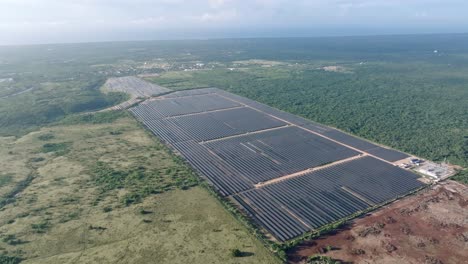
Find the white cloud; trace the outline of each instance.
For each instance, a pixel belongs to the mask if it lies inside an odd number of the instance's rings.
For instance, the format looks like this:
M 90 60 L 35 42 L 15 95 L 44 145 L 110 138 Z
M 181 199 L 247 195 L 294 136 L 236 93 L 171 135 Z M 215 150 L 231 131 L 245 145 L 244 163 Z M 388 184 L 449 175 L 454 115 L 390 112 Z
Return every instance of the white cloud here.
M 198 16 L 190 16 L 190 18 L 196 21 L 205 22 L 223 22 L 230 21 L 234 20 L 237 16 L 237 11 L 235 10 L 222 10 L 224 11 L 212 12 L 208 12 Z
M 140 25 L 156 27 L 161 26 L 167 21 L 166 18 L 167 17 L 161 16 L 157 17 L 151 17 L 139 18 L 131 20 L 130 19 L 130 23 L 136 25 Z
M 218 8 L 224 6 L 227 2 L 228 4 L 229 0 L 209 0 L 208 2 L 210 7 L 213 8 Z
M 420 11 L 418 12 L 417 12 L 413 15 L 417 18 L 426 18 L 430 15 L 426 12 L 424 11 Z

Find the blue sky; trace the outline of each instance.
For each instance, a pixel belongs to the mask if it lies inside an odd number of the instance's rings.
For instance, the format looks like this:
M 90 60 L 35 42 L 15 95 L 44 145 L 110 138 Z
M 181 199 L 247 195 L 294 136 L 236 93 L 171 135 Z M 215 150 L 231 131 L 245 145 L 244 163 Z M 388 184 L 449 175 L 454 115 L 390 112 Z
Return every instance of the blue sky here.
M 198 1 L 178 0 L 0 0 L 0 44 L 13 44 L 131 40 L 201 38 L 308 36 L 391 34 L 468 32 L 468 1 L 464 0 L 240 0 L 202 0 Z

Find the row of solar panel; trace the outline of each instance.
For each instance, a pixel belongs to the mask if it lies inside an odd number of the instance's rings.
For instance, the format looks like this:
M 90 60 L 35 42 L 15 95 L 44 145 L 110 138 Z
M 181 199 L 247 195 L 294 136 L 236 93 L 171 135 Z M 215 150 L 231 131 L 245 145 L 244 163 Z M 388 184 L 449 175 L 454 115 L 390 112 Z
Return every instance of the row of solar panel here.
M 232 167 L 221 160 L 214 155 L 212 155 L 208 149 L 200 144 L 190 140 L 190 141 L 175 143 L 172 146 L 181 153 L 190 164 L 194 168 L 203 176 L 207 179 L 225 196 L 247 190 L 253 188 L 253 184 Z
M 316 135 L 310 133 L 297 127 L 291 126 L 259 133 L 243 135 L 238 137 L 205 143 L 210 150 L 252 181 L 258 183 L 314 167 L 330 163 L 339 160 L 359 155 L 360 153 Z
M 207 148 L 245 177 L 255 184 L 261 182 L 332 162 L 360 154 L 358 152 L 296 127 L 289 126 L 258 133 L 247 134 L 236 137 L 204 143 Z M 251 120 L 249 128 L 249 123 L 241 122 L 235 122 L 236 118 L 229 119 L 228 116 L 239 116 L 231 114 L 227 116 L 223 115 L 230 126 L 223 126 L 222 122 L 216 126 L 213 120 L 205 120 L 199 116 L 189 116 L 160 120 L 151 120 L 144 123 L 154 134 L 171 144 L 195 139 L 197 141 L 229 136 L 246 132 L 246 130 L 238 130 L 232 129 L 240 124 L 253 131 L 284 124 L 279 121 L 259 118 Z M 177 119 L 188 120 L 194 120 L 187 124 Z M 224 112 L 210 113 L 219 115 Z M 258 113 L 258 112 L 244 108 L 249 111 Z M 230 110 L 230 112 L 239 111 L 237 110 Z
M 210 147 L 215 153 L 255 183 L 272 179 L 278 177 L 359 154 L 350 149 L 310 133 L 303 131 L 297 128 L 288 128 L 288 129 L 252 135 L 248 135 L 237 138 L 228 139 L 222 142 L 213 142 Z M 144 121 L 145 125 L 157 135 L 169 143 L 181 142 L 193 139 L 197 141 L 203 141 L 236 135 L 268 128 L 272 128 L 286 124 L 277 119 L 248 108 L 238 108 L 197 115 L 182 116 L 161 120 L 149 118 L 151 121 Z M 143 105 L 131 110 L 143 120 L 149 120 L 140 113 L 148 115 L 155 112 Z M 215 89 L 206 89 L 210 92 L 202 96 L 197 96 L 199 100 L 206 102 L 203 98 L 207 96 L 213 97 Z M 340 132 L 327 134 L 327 136 L 341 135 L 350 137 L 351 140 L 360 140 Z M 250 99 L 244 99 L 243 103 L 255 104 Z M 240 97 L 232 95 L 234 100 L 240 99 Z M 229 96 L 227 92 L 222 92 L 224 97 Z M 376 145 L 366 143 L 372 147 Z
M 373 204 L 394 198 L 422 185 L 414 174 L 369 157 L 337 165 L 296 178 L 268 185 L 258 189 L 253 189 L 253 184 L 361 154 L 356 151 L 300 128 L 286 125 L 294 124 L 339 141 L 343 141 L 355 148 L 373 151 L 380 155 L 399 156 L 392 152 L 382 154 L 381 147 L 330 128 L 306 120 L 253 101 L 215 89 L 210 88 L 195 92 L 196 97 L 184 97 L 190 94 L 178 97 L 176 92 L 170 95 L 174 98 L 153 101 L 168 101 L 158 105 L 141 104 L 131 110 L 152 132 L 170 144 L 182 154 L 190 164 L 212 183 L 224 195 L 238 194 L 233 197 L 263 226 L 280 240 L 287 240 L 319 226 L 332 222 L 345 216 L 364 209 Z M 232 103 L 223 103 L 215 102 L 217 97 Z M 259 112 L 248 107 L 260 109 L 267 114 Z M 190 106 L 178 106 L 186 101 Z M 169 102 L 177 99 L 175 104 Z M 362 164 L 356 161 L 367 161 Z
M 170 117 L 203 112 L 237 107 L 241 106 L 240 104 L 233 101 L 217 95 L 217 94 L 209 93 L 211 94 L 204 94 L 186 97 L 179 97 L 158 99 L 145 102 L 144 104 L 151 108 L 155 114 L 155 118 L 159 118 Z
M 371 154 L 387 161 L 393 162 L 404 159 L 410 157 L 407 154 L 391 149 L 381 147 L 377 145 L 361 139 L 355 137 L 340 131 L 333 129 L 320 133 L 327 137 L 337 141 L 342 142 L 347 145 L 363 151 L 367 152 Z
M 326 131 L 330 129 L 329 127 L 314 122 L 299 116 L 286 112 L 280 110 L 258 102 L 247 98 L 230 93 L 216 88 L 210 88 L 211 90 L 224 97 L 259 110 L 268 114 L 270 114 L 276 117 L 284 120 L 290 123 L 298 126 L 309 125 L 313 125 L 315 130 L 320 131 Z
M 148 119 L 143 117 L 146 113 L 139 107 L 131 110 L 135 115 L 139 117 L 142 121 L 149 129 L 169 143 L 173 143 L 192 139 L 198 142 L 221 138 L 279 127 L 287 125 L 285 123 L 256 111 L 249 108 L 239 108 L 201 114 L 197 115 L 181 116 L 163 119 Z
M 316 123 L 306 119 L 271 107 L 249 99 L 220 90 L 215 88 L 211 88 L 210 91 L 215 91 L 222 96 L 233 100 L 242 104 L 247 105 L 264 112 L 275 116 L 285 121 L 305 128 L 314 132 L 318 133 L 362 151 L 364 151 L 383 159 L 392 162 L 407 158 L 409 157 L 409 155 L 395 150 L 382 147 L 362 139 L 353 136 L 332 128 Z
M 409 157 L 407 154 L 391 149 L 385 148 L 364 140 L 355 137 L 335 129 L 328 127 L 322 125 L 294 115 L 237 95 L 232 94 L 216 88 L 206 88 L 202 89 L 175 92 L 166 96 L 168 98 L 155 100 L 140 105 L 138 111 L 138 117 L 144 121 L 176 116 L 217 110 L 228 109 L 245 105 L 262 111 L 268 114 L 292 124 L 297 125 L 321 134 L 332 139 L 366 152 L 388 161 L 392 162 Z M 206 117 L 208 128 L 216 131 L 219 123 L 211 122 L 210 118 Z M 223 133 L 219 136 L 214 135 L 210 137 L 198 137 L 200 141 L 227 136 Z M 188 118 L 186 122 L 197 122 L 197 118 Z M 249 117 L 253 113 L 245 113 L 243 117 Z M 256 119 L 253 115 L 251 119 Z M 250 132 L 255 130 L 246 130 Z
M 189 96 L 200 95 L 213 93 L 217 92 L 212 88 L 202 88 L 200 89 L 196 89 L 184 90 L 176 91 L 174 92 L 163 96 L 163 98 L 173 98 Z
M 367 156 L 315 171 L 299 177 L 290 178 L 280 182 L 267 185 L 260 188 L 247 191 L 234 197 L 249 214 L 278 239 L 282 241 L 288 240 L 310 230 L 338 220 L 376 204 L 391 200 L 423 186 L 416 175 L 371 157 Z

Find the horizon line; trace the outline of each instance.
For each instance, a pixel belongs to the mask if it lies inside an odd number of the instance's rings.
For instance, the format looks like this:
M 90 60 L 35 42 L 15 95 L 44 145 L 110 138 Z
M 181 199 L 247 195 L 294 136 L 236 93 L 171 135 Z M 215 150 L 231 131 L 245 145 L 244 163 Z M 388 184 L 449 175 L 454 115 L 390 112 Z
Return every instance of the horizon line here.
M 235 37 L 198 37 L 176 38 L 145 39 L 113 40 L 94 41 L 70 42 L 50 42 L 30 43 L 8 44 L 0 44 L 0 48 L 9 47 L 25 47 L 34 46 L 57 45 L 91 44 L 121 43 L 146 42 L 160 42 L 181 41 L 179 42 L 188 41 L 201 41 L 232 40 L 265 39 L 318 39 L 335 38 L 366 37 L 377 37 L 420 36 L 443 35 L 468 35 L 468 31 L 464 32 L 453 32 L 449 33 L 445 32 L 421 33 L 394 33 L 372 34 L 358 34 L 328 35 L 306 36 L 265 36 L 255 37 L 249 36 L 241 37 L 243 36 Z

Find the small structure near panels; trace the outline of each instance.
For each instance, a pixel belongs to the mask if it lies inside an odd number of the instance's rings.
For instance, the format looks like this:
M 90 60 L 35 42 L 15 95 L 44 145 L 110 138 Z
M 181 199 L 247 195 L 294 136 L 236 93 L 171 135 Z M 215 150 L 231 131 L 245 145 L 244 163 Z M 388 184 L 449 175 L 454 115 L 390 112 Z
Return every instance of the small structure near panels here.
M 416 171 L 423 174 L 428 176 L 434 178 L 436 181 L 445 179 L 455 174 L 456 171 L 455 171 L 453 167 L 443 163 L 442 164 L 438 164 L 433 162 L 424 162 L 423 164 L 416 168 Z

